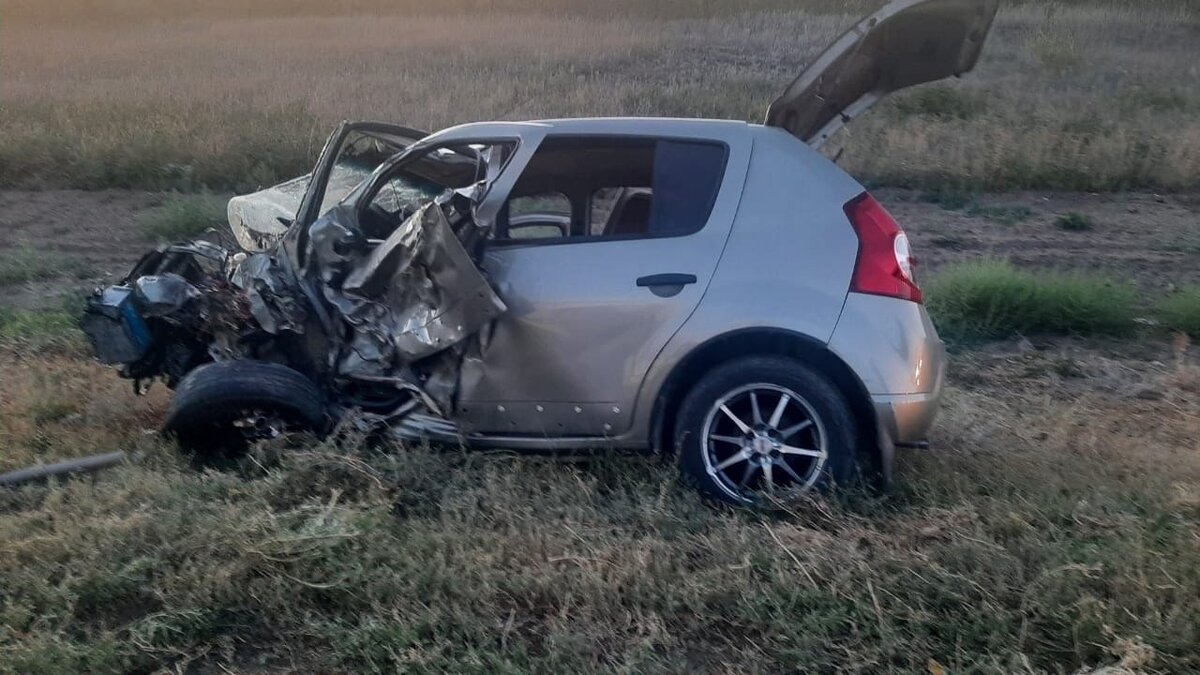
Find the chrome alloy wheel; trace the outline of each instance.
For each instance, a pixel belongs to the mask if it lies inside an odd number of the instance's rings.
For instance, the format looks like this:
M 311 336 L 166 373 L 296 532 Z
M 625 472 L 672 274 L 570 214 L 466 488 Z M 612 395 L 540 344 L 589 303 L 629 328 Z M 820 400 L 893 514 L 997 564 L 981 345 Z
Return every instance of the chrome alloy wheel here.
M 707 414 L 704 425 L 704 461 L 707 472 L 724 491 L 739 501 L 755 502 L 765 495 L 785 497 L 806 491 L 817 482 L 828 458 L 827 437 L 822 421 L 810 404 L 795 392 L 773 384 L 759 383 L 737 388 L 715 402 Z

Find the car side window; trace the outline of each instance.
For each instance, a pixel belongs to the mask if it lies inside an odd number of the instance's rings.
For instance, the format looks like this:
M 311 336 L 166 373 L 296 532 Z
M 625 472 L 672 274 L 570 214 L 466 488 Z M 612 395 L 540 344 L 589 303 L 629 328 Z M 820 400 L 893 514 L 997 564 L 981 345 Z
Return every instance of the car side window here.
M 687 235 L 702 229 L 710 214 L 725 171 L 727 147 L 717 142 L 634 137 L 552 136 L 543 142 L 514 186 L 507 208 L 508 223 L 498 229 L 497 240 L 550 239 L 568 242 Z
M 562 238 L 570 235 L 572 218 L 572 204 L 569 198 L 561 192 L 552 191 L 511 198 L 508 203 L 506 232 L 509 239 L 537 239 Z

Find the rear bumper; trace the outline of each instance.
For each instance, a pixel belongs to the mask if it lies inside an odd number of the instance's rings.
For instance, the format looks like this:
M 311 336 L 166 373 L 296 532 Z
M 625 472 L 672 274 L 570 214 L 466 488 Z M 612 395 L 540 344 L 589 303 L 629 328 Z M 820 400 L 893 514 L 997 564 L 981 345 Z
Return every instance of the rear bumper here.
M 892 445 L 909 446 L 918 444 L 926 440 L 938 410 L 940 401 L 940 387 L 934 392 L 921 394 L 872 396 L 880 434 L 885 434 Z

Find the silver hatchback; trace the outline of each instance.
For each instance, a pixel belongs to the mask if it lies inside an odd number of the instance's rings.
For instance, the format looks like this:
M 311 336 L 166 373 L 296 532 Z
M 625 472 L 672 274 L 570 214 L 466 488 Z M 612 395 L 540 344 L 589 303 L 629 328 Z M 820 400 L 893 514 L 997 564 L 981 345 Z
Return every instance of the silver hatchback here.
M 967 72 L 974 66 L 996 11 L 996 0 L 899 0 L 866 18 L 832 45 L 769 109 L 766 123 L 672 119 L 579 119 L 467 124 L 431 134 L 385 123 L 346 123 L 333 134 L 311 175 L 230 201 L 229 220 L 240 246 L 232 250 L 197 241 L 154 251 L 119 285 L 96 293 L 84 322 L 100 356 L 136 380 L 164 379 L 177 391 L 166 426 L 192 449 L 274 435 L 288 425 L 325 430 L 336 421 L 403 438 L 531 450 L 626 448 L 677 452 L 683 476 L 707 496 L 738 504 L 889 473 L 895 447 L 923 445 L 938 405 L 944 369 L 944 349 L 923 306 L 907 238 L 892 217 L 860 184 L 815 150 L 838 129 L 892 90 Z

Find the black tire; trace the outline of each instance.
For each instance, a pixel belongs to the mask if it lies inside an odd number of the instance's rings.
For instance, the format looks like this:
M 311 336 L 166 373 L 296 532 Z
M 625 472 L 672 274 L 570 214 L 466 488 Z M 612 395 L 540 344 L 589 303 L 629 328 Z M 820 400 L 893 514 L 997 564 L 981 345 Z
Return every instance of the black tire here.
M 742 475 L 743 482 L 757 470 L 759 485 L 766 485 L 765 467 L 750 467 L 750 461 L 771 463 L 770 457 L 784 460 L 805 482 L 793 481 L 776 463 L 770 468 L 774 475 L 782 476 L 793 493 L 805 489 L 826 489 L 834 485 L 849 485 L 859 480 L 857 429 L 850 409 L 839 389 L 824 377 L 800 362 L 783 357 L 762 356 L 738 359 L 717 367 L 700 379 L 683 400 L 676 418 L 675 440 L 683 479 L 706 497 L 734 504 L 747 505 L 762 502 L 761 495 L 754 490 L 740 489 L 727 473 L 735 470 Z M 784 415 L 795 415 L 793 421 L 804 422 L 807 414 L 818 420 L 788 438 L 804 437 L 805 441 L 780 441 L 781 433 L 766 422 L 760 425 L 765 444 L 740 446 L 726 440 L 709 442 L 706 436 L 721 423 L 739 433 L 723 432 L 722 436 L 754 437 L 716 407 L 724 400 L 732 407 L 751 393 L 764 400 L 757 403 L 760 408 L 773 408 L 786 392 L 794 394 L 800 399 L 784 404 Z M 769 446 L 772 439 L 790 452 L 792 442 L 798 445 L 821 445 L 819 434 L 824 436 L 824 458 L 779 455 L 780 450 L 770 450 L 733 465 L 723 472 L 717 468 L 736 453 L 755 452 Z M 734 416 L 749 418 L 748 402 Z M 763 409 L 760 416 L 769 423 L 773 410 Z M 717 456 L 723 447 L 729 448 L 727 456 Z M 750 418 L 743 422 L 758 431 Z M 798 425 L 777 423 L 777 427 Z
M 289 430 L 324 432 L 327 424 L 325 405 L 320 391 L 312 381 L 301 373 L 280 364 L 249 360 L 208 363 L 193 370 L 179 382 L 163 430 L 176 438 L 183 450 L 204 455 L 226 456 L 244 451 L 251 441 L 234 423 L 252 411 L 260 411 L 277 419 Z

